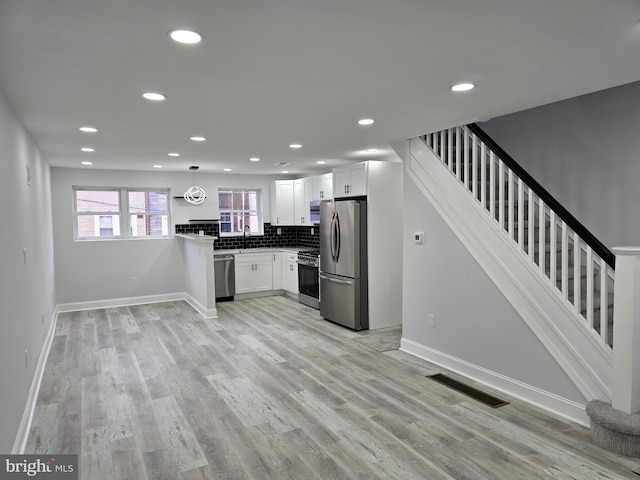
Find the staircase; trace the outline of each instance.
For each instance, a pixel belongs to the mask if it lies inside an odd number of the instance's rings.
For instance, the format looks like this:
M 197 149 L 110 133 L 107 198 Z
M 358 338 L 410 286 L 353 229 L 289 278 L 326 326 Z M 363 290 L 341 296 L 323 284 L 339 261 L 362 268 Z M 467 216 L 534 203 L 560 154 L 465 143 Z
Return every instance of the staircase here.
M 423 140 L 449 170 L 465 187 L 470 195 L 483 206 L 489 217 L 498 223 L 512 240 L 514 244 L 548 280 L 581 317 L 586 328 L 592 329 L 609 348 L 613 348 L 613 292 L 615 256 L 598 241 L 571 215 L 525 172 L 476 125 L 472 124 L 425 135 Z
M 583 226 L 476 125 L 468 125 L 432 133 L 408 141 L 404 157 L 406 171 L 475 258 L 587 399 L 611 400 L 614 315 L 613 304 L 615 256 L 594 237 Z

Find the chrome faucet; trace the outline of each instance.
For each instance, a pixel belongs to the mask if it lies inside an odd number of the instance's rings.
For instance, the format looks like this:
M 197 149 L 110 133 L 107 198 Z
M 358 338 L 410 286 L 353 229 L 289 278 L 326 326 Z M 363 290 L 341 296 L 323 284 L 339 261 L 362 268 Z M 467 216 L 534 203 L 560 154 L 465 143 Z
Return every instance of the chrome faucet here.
M 250 234 L 250 227 L 249 225 L 245 225 L 243 231 L 243 248 L 246 249 L 247 247 L 247 238 Z

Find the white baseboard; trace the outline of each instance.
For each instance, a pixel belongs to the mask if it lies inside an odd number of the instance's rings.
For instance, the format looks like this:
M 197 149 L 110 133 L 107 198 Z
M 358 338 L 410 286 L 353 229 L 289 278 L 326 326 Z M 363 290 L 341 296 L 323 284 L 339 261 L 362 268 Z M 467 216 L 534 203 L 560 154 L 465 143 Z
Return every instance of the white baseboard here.
M 553 414 L 586 427 L 590 425 L 585 410 L 585 406 L 578 403 L 505 376 L 410 340 L 402 337 L 400 350 L 425 360 L 488 386 L 496 390 L 535 406 Z
M 46 335 L 45 340 L 40 353 L 30 388 L 25 408 L 15 440 L 13 445 L 12 454 L 23 454 L 26 446 L 35 410 L 40 387 L 49 353 L 56 330 L 57 318 L 57 314 L 55 312 Z
M 217 318 L 217 308 L 207 308 L 195 299 L 194 297 L 187 293 L 185 293 L 183 299 L 186 301 L 206 319 L 210 319 Z
M 57 313 L 69 312 L 105 308 L 121 307 L 125 306 L 181 300 L 187 300 L 185 292 L 176 293 L 131 297 L 92 301 L 61 304 L 57 305 Z

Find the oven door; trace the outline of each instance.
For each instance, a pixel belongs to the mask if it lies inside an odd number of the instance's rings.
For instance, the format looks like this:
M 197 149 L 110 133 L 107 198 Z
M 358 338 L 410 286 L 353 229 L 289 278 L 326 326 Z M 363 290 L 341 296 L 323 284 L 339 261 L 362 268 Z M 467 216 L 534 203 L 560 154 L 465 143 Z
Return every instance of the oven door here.
M 314 298 L 319 298 L 319 274 L 317 266 L 306 265 L 300 263 L 298 266 L 298 282 L 299 292 Z
M 299 300 L 300 302 L 315 308 L 319 308 L 319 267 L 300 263 L 298 265 L 298 278 Z

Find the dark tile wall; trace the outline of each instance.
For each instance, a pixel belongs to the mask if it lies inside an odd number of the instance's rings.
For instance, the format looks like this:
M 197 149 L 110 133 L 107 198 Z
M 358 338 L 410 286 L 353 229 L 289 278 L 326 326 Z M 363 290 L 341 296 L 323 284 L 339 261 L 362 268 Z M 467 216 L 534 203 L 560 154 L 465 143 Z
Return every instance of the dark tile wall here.
M 218 250 L 248 248 L 254 248 L 303 247 L 307 247 L 310 249 L 319 249 L 319 227 L 295 226 L 283 226 L 279 227 L 273 226 L 269 223 L 264 223 L 264 235 L 247 237 L 245 246 L 243 237 L 219 237 L 219 225 L 216 223 L 209 223 L 203 224 L 192 223 L 188 224 L 175 224 L 175 233 L 192 234 L 196 234 L 202 229 L 205 235 L 210 235 L 218 237 L 214 244 L 214 250 Z M 279 236 L 277 232 L 279 228 L 281 232 Z M 310 234 L 313 229 L 314 235 Z

